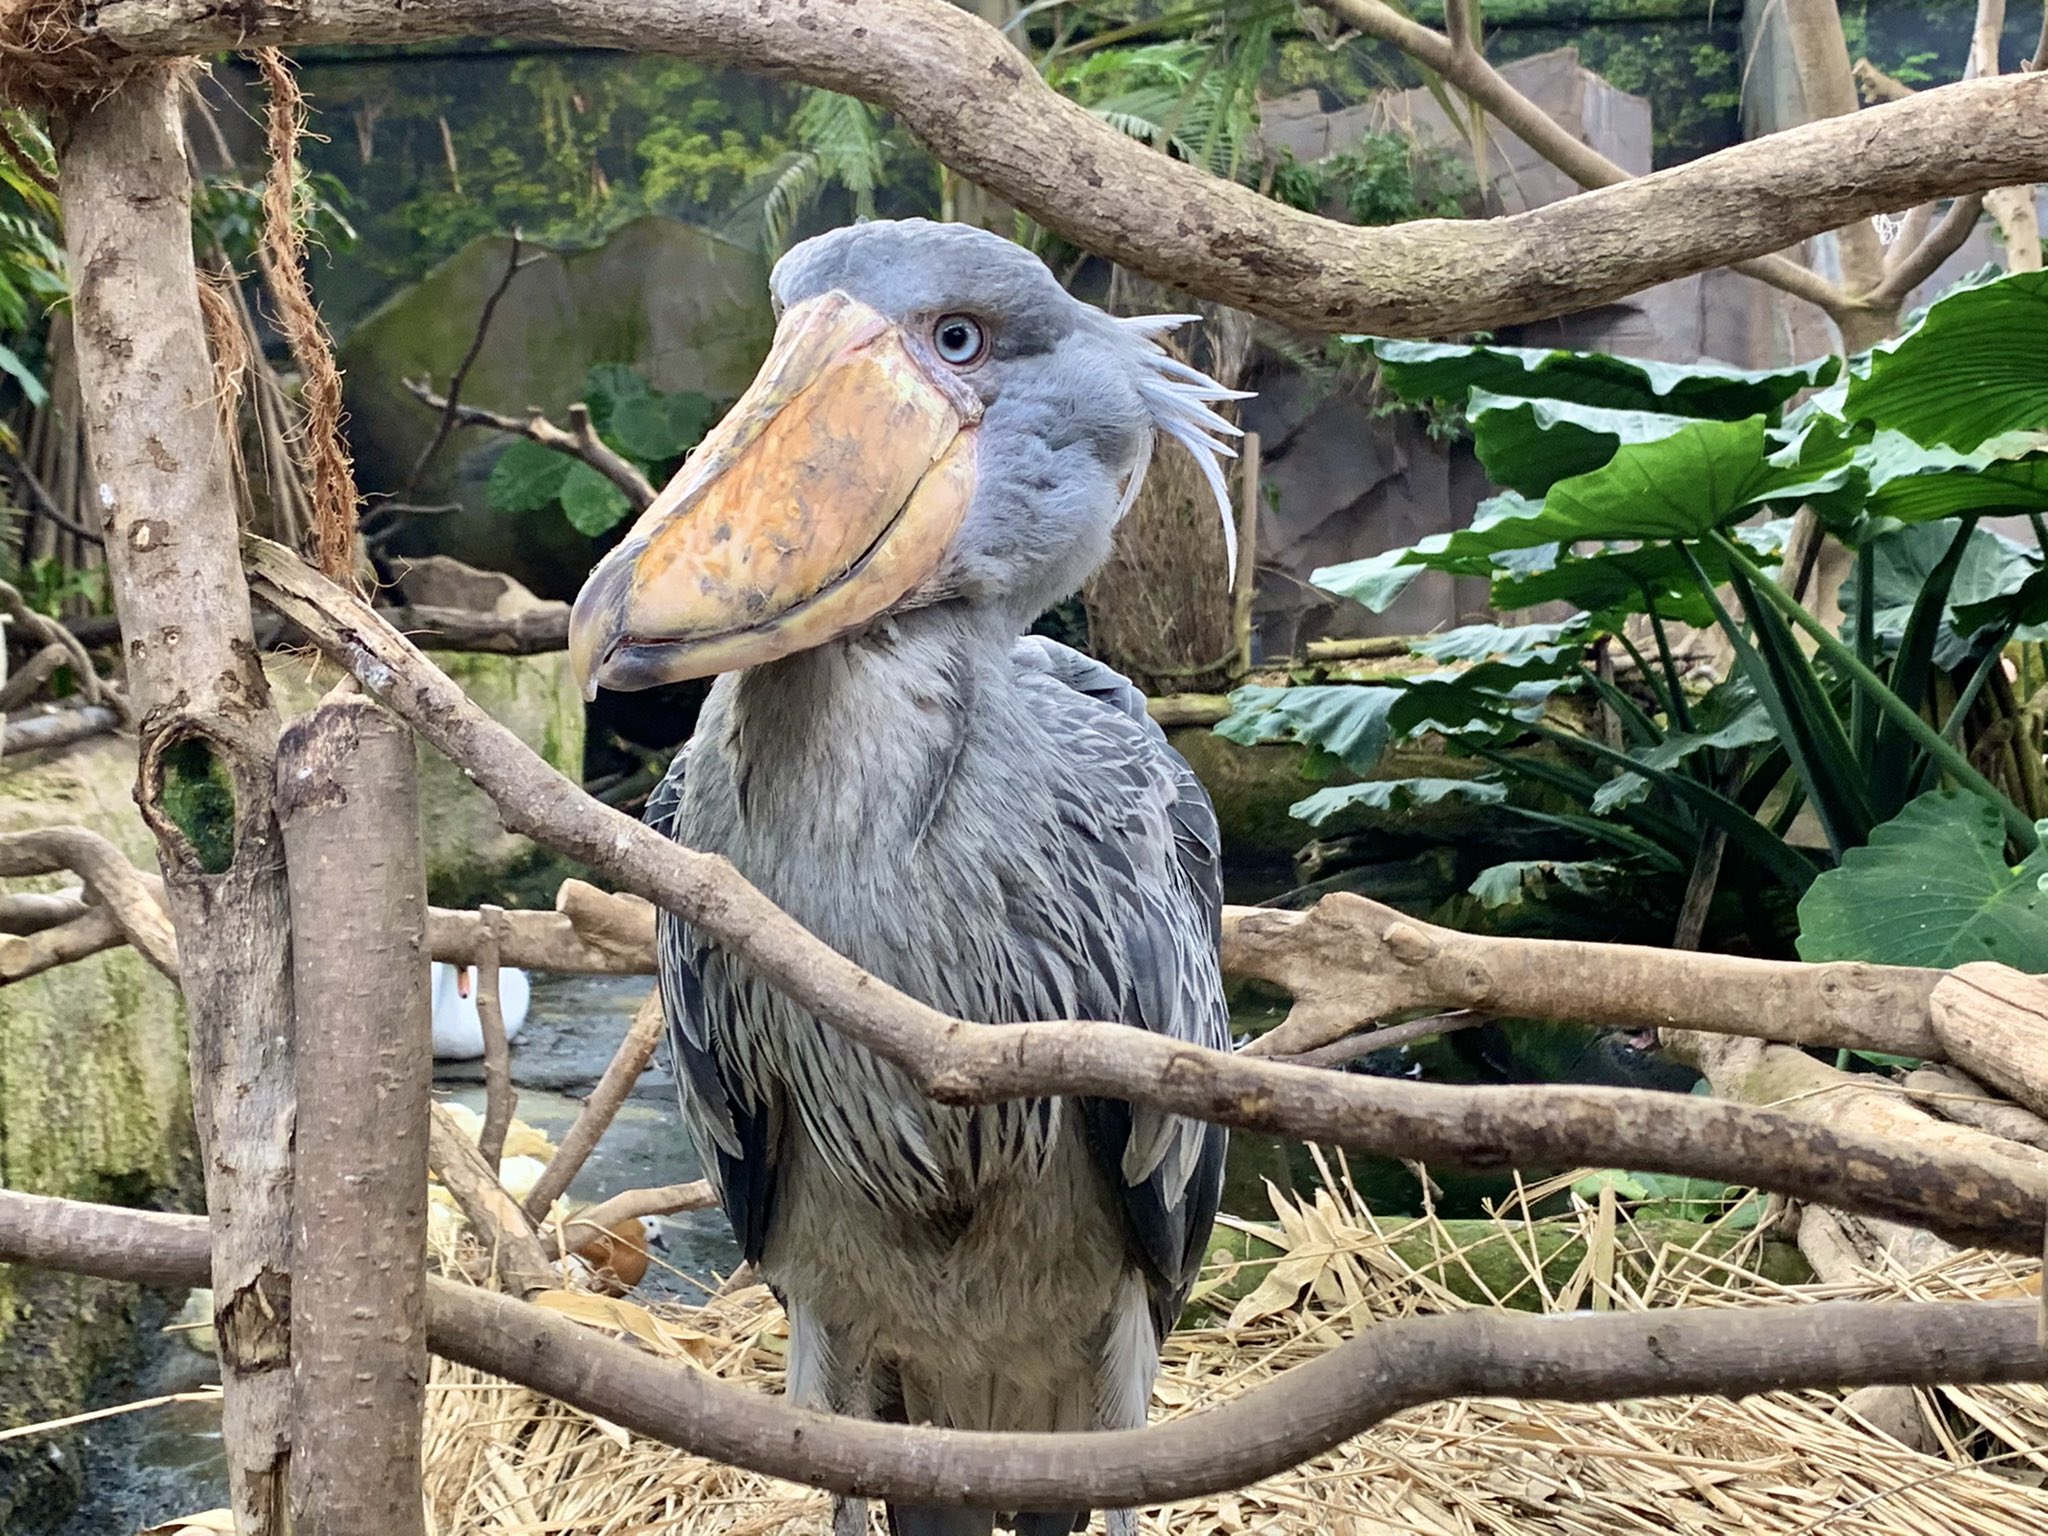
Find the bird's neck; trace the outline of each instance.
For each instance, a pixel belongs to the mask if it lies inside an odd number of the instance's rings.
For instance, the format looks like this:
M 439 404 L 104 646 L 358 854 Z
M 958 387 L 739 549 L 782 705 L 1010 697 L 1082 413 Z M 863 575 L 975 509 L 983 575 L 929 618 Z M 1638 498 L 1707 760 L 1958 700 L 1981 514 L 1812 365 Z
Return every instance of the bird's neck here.
M 733 680 L 724 740 L 743 787 L 742 801 L 748 820 L 770 819 L 793 829 L 798 822 L 821 836 L 858 828 L 867 836 L 906 835 L 927 825 L 967 747 L 977 713 L 1014 686 L 1009 661 L 1016 630 L 1005 618 L 973 605 L 945 604 L 909 611 L 840 641 L 739 673 Z

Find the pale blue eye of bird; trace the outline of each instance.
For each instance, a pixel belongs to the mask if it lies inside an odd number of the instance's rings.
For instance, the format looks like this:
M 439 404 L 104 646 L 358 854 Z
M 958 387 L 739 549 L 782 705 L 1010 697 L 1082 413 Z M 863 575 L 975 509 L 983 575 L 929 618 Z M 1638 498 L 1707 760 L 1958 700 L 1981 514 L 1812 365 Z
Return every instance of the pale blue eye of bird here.
M 950 315 L 939 318 L 933 329 L 934 347 L 940 358 L 951 365 L 964 367 L 978 361 L 987 347 L 985 331 L 978 321 L 967 315 Z

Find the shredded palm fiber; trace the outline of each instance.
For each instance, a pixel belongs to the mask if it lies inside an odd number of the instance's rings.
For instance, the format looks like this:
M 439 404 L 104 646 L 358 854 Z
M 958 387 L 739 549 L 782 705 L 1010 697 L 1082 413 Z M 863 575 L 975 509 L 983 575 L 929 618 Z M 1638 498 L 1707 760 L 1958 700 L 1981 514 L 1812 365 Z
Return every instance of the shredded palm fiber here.
M 270 92 L 266 137 L 271 161 L 264 196 L 264 276 L 278 311 L 279 323 L 301 374 L 305 424 L 296 447 L 312 487 L 314 555 L 320 570 L 330 579 L 356 591 L 358 498 L 350 460 L 342 438 L 342 384 L 330 339 L 306 283 L 304 240 L 299 206 L 298 141 L 305 127 L 305 102 L 282 52 L 266 47 L 254 55 Z

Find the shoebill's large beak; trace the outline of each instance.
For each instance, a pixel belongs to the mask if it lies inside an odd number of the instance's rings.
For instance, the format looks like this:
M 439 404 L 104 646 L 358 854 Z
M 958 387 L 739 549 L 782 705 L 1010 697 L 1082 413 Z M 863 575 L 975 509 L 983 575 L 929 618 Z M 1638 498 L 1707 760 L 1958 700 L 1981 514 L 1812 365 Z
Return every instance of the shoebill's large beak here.
M 980 400 L 892 323 L 844 293 L 832 292 L 789 310 L 757 379 L 585 584 L 571 613 L 569 652 L 587 697 L 599 687 L 632 690 L 760 664 L 833 640 L 892 608 L 933 571 L 960 526 L 973 493 Z

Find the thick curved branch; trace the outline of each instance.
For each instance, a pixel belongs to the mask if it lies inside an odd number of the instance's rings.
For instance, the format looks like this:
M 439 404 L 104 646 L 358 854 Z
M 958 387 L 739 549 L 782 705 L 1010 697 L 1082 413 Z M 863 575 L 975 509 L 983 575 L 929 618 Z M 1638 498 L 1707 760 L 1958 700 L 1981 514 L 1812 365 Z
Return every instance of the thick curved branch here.
M 1778 251 L 1804 238 L 1916 202 L 2048 178 L 2048 76 L 2013 76 L 1929 90 L 1906 102 L 1816 123 L 1512 218 L 1357 228 L 1299 212 L 1138 144 L 1050 88 L 999 31 L 944 0 L 438 0 L 300 0 L 289 6 L 222 6 L 215 0 L 104 0 L 89 13 L 99 39 L 137 53 L 184 54 L 266 45 L 402 43 L 478 35 L 672 53 L 851 93 L 889 109 L 944 163 L 1084 247 L 1189 292 L 1305 328 L 1417 336 L 1485 328 L 1586 309 L 1673 278 Z
M 985 1026 L 950 1017 L 884 984 L 804 930 L 718 857 L 690 850 L 587 797 L 476 705 L 361 601 L 331 585 L 284 547 L 246 535 L 243 548 L 254 588 L 471 777 L 498 805 L 503 822 L 683 918 L 838 1031 L 897 1065 L 929 1096 L 960 1105 L 1043 1095 L 1106 1096 L 1245 1129 L 1460 1166 L 1572 1167 L 1591 1162 L 1745 1183 L 1926 1227 L 1959 1242 L 2034 1253 L 2048 1212 L 2048 1172 L 2023 1164 L 1919 1153 L 1878 1139 L 1831 1132 L 1785 1116 L 1689 1097 L 1627 1090 L 1466 1088 L 1383 1080 L 1229 1056 L 1105 1022 Z
M 1597 189 L 1632 180 L 1631 173 L 1577 137 L 1500 74 L 1469 42 L 1462 46 L 1456 36 L 1438 33 L 1378 0 L 1312 0 L 1316 5 L 1360 32 L 1396 47 L 1449 82 L 1537 153 L 1586 189 Z M 1815 304 L 1831 315 L 1855 302 L 1837 286 L 1789 257 L 1772 254 L 1733 264 L 1738 271 Z M 1464 22 L 1462 0 L 1452 0 L 1446 7 L 1446 21 Z
M 24 831 L 0 836 L 0 877 L 43 875 L 69 870 L 78 874 L 96 900 L 109 910 L 120 930 L 157 969 L 174 980 L 178 974 L 178 949 L 174 930 L 151 880 L 138 871 L 118 848 L 98 834 L 77 826 Z
M 441 1356 L 532 1388 L 651 1438 L 731 1465 L 856 1496 L 925 1503 L 1013 1507 L 1150 1505 L 1225 1491 L 1283 1471 L 1406 1409 L 1463 1395 L 1589 1401 L 1702 1392 L 1731 1396 L 1798 1388 L 2041 1380 L 2048 1369 L 2034 1302 L 1856 1303 L 1544 1316 L 1485 1310 L 1385 1322 L 1243 1395 L 1184 1418 L 1136 1430 L 1055 1434 L 978 1434 L 827 1416 L 718 1381 L 695 1367 L 659 1359 L 531 1305 L 440 1279 L 429 1280 L 428 1343 Z M 0 1191 L 0 1259 L 166 1286 L 200 1284 L 206 1272 L 206 1222 Z

